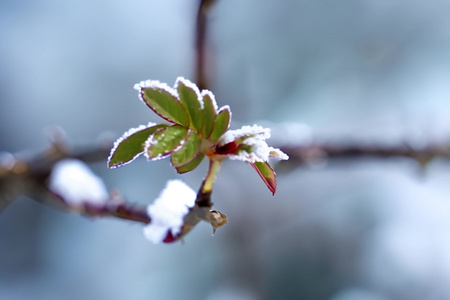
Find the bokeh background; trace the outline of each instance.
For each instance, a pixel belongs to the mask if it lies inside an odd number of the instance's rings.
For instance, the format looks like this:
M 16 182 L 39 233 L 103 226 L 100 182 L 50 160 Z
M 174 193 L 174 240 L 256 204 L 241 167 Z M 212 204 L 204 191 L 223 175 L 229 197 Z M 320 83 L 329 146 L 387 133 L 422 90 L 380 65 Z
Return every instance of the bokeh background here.
M 211 227 L 203 223 L 187 236 L 184 244 L 154 245 L 144 239 L 141 225 L 113 219 L 94 220 L 61 212 L 22 196 L 0 214 L 0 299 L 295 299 L 369 300 L 390 299 L 450 299 L 450 162 L 435 158 L 424 171 L 412 159 L 337 159 L 278 173 L 279 188 L 274 198 L 248 165 L 229 161 L 220 172 L 213 195 L 216 208 L 228 215 L 229 223 L 211 238 Z M 273 144 L 290 145 L 316 139 L 340 143 L 352 142 L 391 145 L 406 143 L 419 149 L 429 142 L 448 142 L 450 130 L 450 2 L 410 0 L 350 0 L 217 1 L 210 14 L 211 87 L 220 105 L 229 104 L 233 113 L 232 128 L 260 122 L 273 128 Z M 160 120 L 139 101 L 133 83 L 154 78 L 172 85 L 178 75 L 193 79 L 195 18 L 198 2 L 193 0 L 72 1 L 40 0 L 0 0 L 0 151 L 37 153 L 49 146 L 43 130 L 50 125 L 62 126 L 73 145 L 93 145 L 102 137 L 116 138 L 130 127 Z M 111 188 L 116 188 L 132 202 L 147 204 L 156 198 L 168 179 L 181 178 L 196 190 L 207 166 L 181 177 L 164 160 L 147 164 L 143 158 L 120 169 L 107 170 L 105 160 L 91 166 Z

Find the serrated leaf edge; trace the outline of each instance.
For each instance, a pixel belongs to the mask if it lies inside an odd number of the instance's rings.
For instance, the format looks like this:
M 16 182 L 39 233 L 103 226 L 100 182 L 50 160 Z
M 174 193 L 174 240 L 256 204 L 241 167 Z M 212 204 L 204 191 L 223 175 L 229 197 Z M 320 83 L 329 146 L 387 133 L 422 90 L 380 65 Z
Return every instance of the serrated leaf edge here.
M 220 113 L 221 113 L 226 110 L 229 112 L 229 117 L 225 132 L 220 136 L 215 139 L 214 140 L 214 141 L 218 141 L 222 135 L 226 133 L 229 129 L 231 123 L 232 113 L 229 106 L 227 105 L 223 106 L 222 106 L 217 112 L 216 118 L 214 122 L 214 126 L 211 132 L 209 137 L 211 137 L 212 133 L 214 133 L 214 131 L 216 127 L 216 121 Z
M 189 116 L 182 102 L 180 101 L 179 96 L 176 90 L 170 87 L 165 83 L 161 82 L 157 80 L 147 80 L 142 82 L 134 84 L 134 89 L 139 90 L 139 99 L 156 114 L 165 120 L 173 124 L 177 124 L 183 127 L 189 127 L 190 123 Z M 157 112 L 154 108 L 147 103 L 144 97 L 145 91 L 143 89 L 162 90 L 170 94 L 180 104 L 186 116 L 187 121 L 186 125 L 175 122 L 171 120 Z
M 161 89 L 167 92 L 177 99 L 179 99 L 178 94 L 176 90 L 170 87 L 165 83 L 161 82 L 157 80 L 145 80 L 135 84 L 133 88 L 137 90 L 142 93 L 142 89 L 146 88 L 157 89 Z M 140 99 L 145 103 L 146 103 L 144 99 Z
M 133 128 L 131 128 L 123 134 L 120 138 L 115 141 L 111 150 L 108 158 L 107 161 L 108 168 L 113 169 L 127 164 L 130 163 L 144 153 L 144 151 L 141 152 L 135 155 L 131 160 L 110 166 L 109 165 L 110 162 L 113 157 L 115 152 L 121 143 L 129 137 L 134 134 L 138 132 L 142 131 L 158 124 L 154 123 L 151 122 L 146 125 L 141 125 L 137 127 Z
M 216 113 L 217 113 L 218 109 L 219 109 L 216 101 L 215 96 L 211 91 L 207 90 L 202 90 L 201 93 L 202 100 L 205 96 L 209 96 L 211 98 L 213 105 L 214 108 Z
M 197 85 L 189 80 L 184 78 L 185 77 L 178 77 L 176 80 L 174 87 L 174 91 L 177 93 L 177 97 L 180 101 L 181 102 L 178 91 L 178 87 L 180 83 L 183 83 L 186 87 L 190 88 L 194 91 L 197 96 L 197 99 L 200 105 L 201 110 L 205 109 L 204 108 L 203 102 L 203 98 Z
M 146 158 L 150 161 L 154 161 L 164 159 L 168 157 L 174 152 L 180 149 L 185 142 L 186 142 L 189 137 L 191 133 L 189 129 L 184 139 L 180 141 L 180 144 L 176 147 L 164 155 L 159 154 L 155 157 L 150 158 L 148 155 L 148 149 L 151 145 L 152 140 L 154 136 L 160 129 L 158 129 L 154 134 L 150 135 L 148 139 L 146 140 L 143 153 Z M 169 127 L 161 128 L 161 131 L 162 130 L 166 130 L 166 129 L 171 127 L 170 125 Z M 173 125 L 175 126 L 179 126 L 184 128 L 186 128 L 180 125 Z
M 189 139 L 193 133 L 197 135 L 200 139 L 200 144 L 201 146 L 202 140 L 202 138 L 200 134 L 194 130 L 189 130 L 189 134 L 188 132 L 186 139 L 185 138 L 184 143 L 181 143 L 181 145 L 178 149 L 173 151 L 172 154 L 177 151 L 180 150 Z M 181 167 L 189 163 L 195 159 L 196 159 L 199 154 L 201 154 L 201 151 L 199 146 L 196 153 L 193 157 L 193 158 L 182 164 L 178 165 L 174 165 L 172 159 L 174 157 L 171 157 L 171 159 L 170 164 L 175 168 Z

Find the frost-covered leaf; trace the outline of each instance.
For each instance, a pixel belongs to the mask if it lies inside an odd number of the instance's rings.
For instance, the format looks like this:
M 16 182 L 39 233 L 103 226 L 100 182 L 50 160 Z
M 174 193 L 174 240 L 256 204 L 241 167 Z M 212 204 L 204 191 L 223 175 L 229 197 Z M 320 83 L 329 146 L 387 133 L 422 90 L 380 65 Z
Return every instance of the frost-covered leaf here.
M 158 125 L 150 124 L 146 126 L 143 125 L 139 127 L 130 129 L 120 138 L 116 141 L 108 159 L 108 168 L 114 168 L 119 167 L 132 161 L 144 152 L 144 148 L 145 142 L 156 130 L 167 127 L 167 125 L 163 124 Z
M 217 115 L 217 105 L 214 96 L 211 92 L 207 91 L 202 91 L 204 111 L 204 122 L 203 126 L 202 131 L 204 137 L 207 138 L 209 137 L 214 127 L 214 123 Z
M 273 194 L 275 194 L 276 188 L 277 188 L 276 175 L 274 171 L 267 162 L 253 162 L 255 163 L 250 163 L 250 164 L 257 172 L 266 185 L 272 193 Z
M 203 102 L 199 91 L 196 85 L 189 81 L 181 77 L 177 79 L 176 86 L 180 100 L 186 110 L 190 120 L 190 128 L 200 132 L 203 126 Z
M 279 160 L 288 160 L 289 158 L 290 157 L 279 149 L 278 148 L 274 148 L 270 147 L 269 157 L 281 159 Z
M 231 113 L 229 107 L 227 106 L 223 106 L 216 117 L 214 127 L 209 139 L 214 142 L 218 140 L 228 129 L 230 124 L 231 117 Z
M 197 133 L 192 131 L 189 136 L 186 142 L 177 150 L 172 154 L 171 158 L 171 162 L 174 167 L 179 167 L 191 161 L 196 157 L 199 152 L 202 138 Z
M 135 85 L 135 88 L 139 90 L 141 99 L 146 103 L 148 107 L 163 118 L 170 122 L 178 124 L 184 127 L 189 127 L 189 120 L 185 109 L 182 104 L 177 98 L 176 91 L 169 87 L 165 84 L 158 81 L 152 81 L 148 80 Z
M 200 153 L 198 156 L 189 162 L 181 166 L 176 168 L 177 172 L 180 174 L 186 173 L 191 171 L 193 170 L 201 163 L 205 156 L 204 154 Z
M 151 160 L 161 159 L 166 157 L 178 149 L 187 138 L 188 136 L 188 129 L 178 125 L 174 125 L 169 127 L 158 129 L 145 143 L 145 154 L 148 159 Z
M 255 138 L 259 140 L 263 141 L 270 138 L 270 129 L 264 128 L 257 125 L 251 126 L 243 126 L 242 128 L 235 130 L 230 130 L 225 133 L 220 139 L 220 145 L 222 145 L 235 141 L 239 144 L 243 143 L 247 140 L 251 138 Z
M 269 157 L 276 158 L 282 160 L 287 160 L 288 156 L 278 149 L 268 146 L 265 140 L 270 138 L 270 130 L 257 125 L 251 126 L 244 126 L 240 129 L 236 130 L 229 130 L 219 138 L 216 150 L 218 154 L 226 155 L 233 160 L 239 160 L 251 163 L 258 162 L 264 162 L 268 161 Z

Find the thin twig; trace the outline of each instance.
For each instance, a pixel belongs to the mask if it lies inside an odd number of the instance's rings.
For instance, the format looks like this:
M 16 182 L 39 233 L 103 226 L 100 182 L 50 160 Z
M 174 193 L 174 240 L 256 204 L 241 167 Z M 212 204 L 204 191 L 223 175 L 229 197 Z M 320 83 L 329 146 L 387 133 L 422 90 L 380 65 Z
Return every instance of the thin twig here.
M 290 159 L 287 163 L 296 165 L 309 164 L 307 165 L 323 162 L 321 161 L 336 159 L 352 159 L 373 157 L 376 158 L 385 158 L 402 157 L 414 159 L 422 166 L 426 166 L 431 160 L 438 157 L 448 159 L 450 158 L 450 144 L 429 144 L 425 147 L 415 148 L 406 144 L 402 144 L 391 146 L 387 146 L 372 144 L 373 145 L 353 144 L 323 143 L 311 143 L 313 144 L 281 147 L 282 151 L 289 155 Z
M 196 35 L 195 39 L 196 55 L 195 75 L 196 81 L 197 86 L 201 89 L 208 89 L 209 83 L 207 72 L 207 56 L 206 49 L 207 43 L 208 17 L 208 13 L 210 9 L 215 2 L 215 0 L 200 0 L 199 6 L 197 14 L 196 25 Z

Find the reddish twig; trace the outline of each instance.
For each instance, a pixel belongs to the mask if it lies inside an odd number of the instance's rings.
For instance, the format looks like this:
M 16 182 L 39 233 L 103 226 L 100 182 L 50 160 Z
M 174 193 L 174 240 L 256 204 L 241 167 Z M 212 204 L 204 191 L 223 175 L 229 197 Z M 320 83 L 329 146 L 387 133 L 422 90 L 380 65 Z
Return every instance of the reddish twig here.
M 373 145 L 363 145 L 353 144 L 351 145 L 331 143 L 312 143 L 314 144 L 281 147 L 282 151 L 290 156 L 289 164 L 301 165 L 304 164 L 315 164 L 326 160 L 335 159 L 351 159 L 372 157 L 379 158 L 384 158 L 401 157 L 410 158 L 416 160 L 420 165 L 424 166 L 434 158 L 440 157 L 450 159 L 450 144 L 430 144 L 421 148 L 416 148 L 412 147 L 407 144 L 402 144 L 393 146 Z
M 210 9 L 215 2 L 215 0 L 200 0 L 198 11 L 197 13 L 195 39 L 196 55 L 195 76 L 196 80 L 195 81 L 198 86 L 200 90 L 207 89 L 209 84 L 208 80 L 207 71 L 207 61 L 206 52 L 207 40 L 208 18 L 208 13 Z

